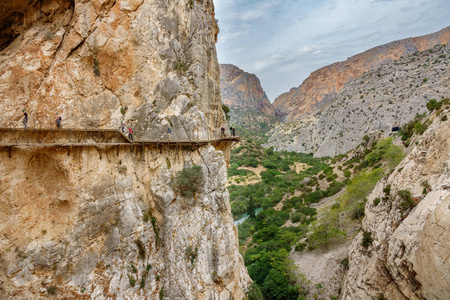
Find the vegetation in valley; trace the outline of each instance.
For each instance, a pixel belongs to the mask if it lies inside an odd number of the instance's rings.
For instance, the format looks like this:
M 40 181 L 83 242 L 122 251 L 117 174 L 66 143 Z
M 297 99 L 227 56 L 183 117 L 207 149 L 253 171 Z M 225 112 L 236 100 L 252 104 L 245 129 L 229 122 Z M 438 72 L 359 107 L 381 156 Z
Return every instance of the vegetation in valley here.
M 422 135 L 430 127 L 432 118 L 438 118 L 442 121 L 448 121 L 448 114 L 443 111 L 450 105 L 450 99 L 428 100 L 426 106 L 429 111 L 434 113 L 432 117 L 423 114 L 402 125 L 398 133 L 394 133 L 388 138 L 383 138 L 379 135 L 366 135 L 359 146 L 345 154 L 330 158 L 314 158 L 312 154 L 281 151 L 276 153 L 272 148 L 265 148 L 261 145 L 267 143 L 270 131 L 279 120 L 259 116 L 257 113 L 230 111 L 231 119 L 242 142 L 232 150 L 231 163 L 228 172 L 228 186 L 233 217 L 237 220 L 240 249 L 253 283 L 248 294 L 248 299 L 305 299 L 308 293 L 316 293 L 314 298 L 324 290 L 321 284 L 312 285 L 289 258 L 293 251 L 311 251 L 327 249 L 354 237 L 361 229 L 361 222 L 365 215 L 365 209 L 369 194 L 380 179 L 391 174 L 405 155 L 402 149 L 418 143 L 417 136 Z M 388 185 L 383 188 L 384 196 L 369 200 L 374 207 L 388 204 L 392 206 L 392 199 L 399 199 L 398 207 L 405 215 L 418 203 L 409 190 L 395 190 L 391 195 L 391 189 Z M 370 254 L 374 237 L 370 231 L 363 231 L 361 244 L 366 254 Z M 343 269 L 348 269 L 349 261 L 348 257 L 341 261 Z M 433 82 L 433 77 L 422 78 L 420 84 Z M 424 195 L 431 189 L 425 181 L 422 186 Z M 368 95 L 360 95 L 362 102 L 366 101 Z M 330 299 L 337 299 L 338 296 L 330 295 Z M 393 105 L 393 101 L 389 100 L 388 104 Z M 379 73 L 378 77 L 385 76 Z
M 338 156 L 334 158 L 314 158 L 312 154 L 306 154 L 282 151 L 277 153 L 271 148 L 263 148 L 261 144 L 265 141 L 264 134 L 242 130 L 243 142 L 232 150 L 231 164 L 228 172 L 230 197 L 233 216 L 236 219 L 248 216 L 244 221 L 238 221 L 239 241 L 245 264 L 254 283 L 250 294 L 253 299 L 298 299 L 306 296 L 308 281 L 289 259 L 289 252 L 294 251 L 311 251 L 315 249 L 325 249 L 343 241 L 355 234 L 364 215 L 364 209 L 367 197 L 379 179 L 391 172 L 404 156 L 400 147 L 393 145 L 392 138 L 384 139 L 371 143 L 369 137 L 351 154 Z M 325 198 L 332 199 L 331 205 L 318 209 L 318 203 Z

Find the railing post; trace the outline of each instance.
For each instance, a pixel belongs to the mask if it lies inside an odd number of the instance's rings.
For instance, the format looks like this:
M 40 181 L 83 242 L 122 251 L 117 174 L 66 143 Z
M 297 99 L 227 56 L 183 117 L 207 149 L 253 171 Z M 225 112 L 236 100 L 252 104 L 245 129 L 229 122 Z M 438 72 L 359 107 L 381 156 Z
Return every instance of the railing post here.
M 208 125 L 208 145 L 210 145 L 210 129 Z

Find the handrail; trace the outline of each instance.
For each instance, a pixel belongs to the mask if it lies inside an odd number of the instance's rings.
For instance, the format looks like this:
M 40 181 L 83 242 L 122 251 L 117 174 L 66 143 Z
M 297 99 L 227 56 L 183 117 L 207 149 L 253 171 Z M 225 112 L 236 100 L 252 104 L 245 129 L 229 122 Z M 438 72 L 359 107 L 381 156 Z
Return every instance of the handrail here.
M 36 146 L 47 147 L 53 147 L 51 146 L 62 147 L 68 146 L 72 147 L 93 146 L 110 146 L 155 144 L 157 145 L 161 144 L 168 145 L 200 145 L 214 143 L 218 143 L 223 141 L 238 142 L 241 138 L 234 136 L 193 140 L 171 140 L 167 139 L 145 140 L 130 140 L 121 130 L 113 129 L 75 129 L 71 128 L 57 129 L 27 129 L 27 130 L 20 128 L 0 128 L 0 132 L 24 132 L 33 134 L 36 133 L 51 132 L 53 142 L 43 142 L 39 137 L 37 138 L 38 142 L 30 142 L 27 136 L 27 142 L 19 142 L 17 139 L 17 134 L 13 135 L 16 142 L 2 142 L 0 137 L 0 147 Z M 101 132 L 110 133 L 114 132 L 119 133 L 120 137 L 124 139 L 124 142 L 109 141 L 101 142 L 89 141 L 84 143 L 82 142 L 56 142 L 55 135 L 58 131 L 62 133 L 67 132 L 75 133 L 78 132 L 84 133 L 91 132 L 96 132 L 99 134 Z M 84 135 L 81 140 L 85 139 Z

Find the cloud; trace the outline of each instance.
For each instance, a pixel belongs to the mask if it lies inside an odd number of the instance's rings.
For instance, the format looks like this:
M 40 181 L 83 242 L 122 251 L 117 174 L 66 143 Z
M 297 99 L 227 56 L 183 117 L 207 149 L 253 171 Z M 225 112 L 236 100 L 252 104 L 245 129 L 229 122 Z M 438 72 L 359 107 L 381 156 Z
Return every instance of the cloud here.
M 313 1 L 301 0 L 215 0 L 216 15 L 220 21 L 219 25 L 221 29 L 217 46 L 220 63 L 233 63 L 248 72 L 256 73 L 271 100 L 283 92 L 299 85 L 313 71 L 325 65 L 340 61 L 375 46 L 381 45 L 394 40 L 431 33 L 450 25 L 450 0 L 397 0 L 393 1 L 383 0 L 317 0 Z
M 278 52 L 271 55 L 265 57 L 261 60 L 254 63 L 255 67 L 254 71 L 257 72 L 262 71 L 266 69 L 276 67 L 283 64 L 291 63 L 297 60 L 301 59 L 301 57 L 321 53 L 321 49 L 316 46 L 305 46 L 300 49 L 292 51 Z

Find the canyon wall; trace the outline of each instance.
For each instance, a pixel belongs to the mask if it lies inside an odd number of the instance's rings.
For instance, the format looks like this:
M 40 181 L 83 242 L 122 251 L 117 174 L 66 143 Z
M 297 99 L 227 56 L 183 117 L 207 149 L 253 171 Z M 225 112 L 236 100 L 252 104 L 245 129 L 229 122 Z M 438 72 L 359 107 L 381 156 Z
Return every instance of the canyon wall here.
M 327 103 L 317 103 L 316 113 L 306 113 L 293 122 L 282 124 L 270 132 L 271 136 L 267 145 L 279 150 L 313 153 L 319 157 L 343 154 L 359 145 L 362 141 L 364 136 L 381 132 L 385 137 L 392 133 L 393 128 L 400 127 L 410 121 L 418 114 L 427 113 L 426 105 L 427 101 L 433 98 L 439 100 L 450 97 L 450 70 L 448 66 L 450 59 L 450 45 L 441 45 L 425 51 L 416 53 L 385 64 L 347 83 L 344 88 Z
M 228 192 L 225 187 L 226 179 L 226 166 L 222 152 L 211 147 L 202 147 L 193 151 L 164 147 L 159 149 L 128 146 L 117 151 L 116 147 L 103 149 L 94 148 L 72 149 L 69 155 L 67 149 L 44 149 L 22 148 L 12 150 L 10 159 L 7 151 L 0 151 L 0 214 L 1 250 L 0 293 L 8 299 L 46 299 L 52 287 L 61 298 L 130 299 L 157 299 L 160 294 L 169 299 L 242 299 L 249 279 L 238 249 L 237 232 L 231 216 Z M 203 174 L 202 189 L 192 197 L 184 197 L 175 190 L 173 178 L 184 168 L 199 165 Z
M 355 238 L 350 248 L 349 257 L 349 269 L 346 275 L 341 299 L 368 299 L 372 298 L 385 299 L 447 299 L 450 292 L 450 242 L 450 211 L 450 122 L 448 118 L 450 112 L 448 108 L 438 115 L 434 114 L 431 118 L 433 122 L 424 134 L 413 141 L 411 151 L 392 173 L 378 182 L 367 202 L 365 212 L 366 216 L 362 223 L 362 230 Z
M 219 127 L 223 119 L 220 99 L 219 74 L 215 45 L 219 30 L 215 18 L 212 0 L 171 2 L 152 0 L 99 0 L 91 1 L 51 0 L 31 1 L 23 0 L 6 2 L 2 16 L 10 26 L 2 31 L 0 62 L 0 98 L 3 104 L 3 112 L 0 118 L 0 127 L 21 126 L 22 109 L 26 109 L 29 116 L 29 126 L 40 128 L 53 127 L 58 114 L 62 116 L 65 127 L 75 128 L 118 128 L 121 120 L 134 127 L 138 136 L 144 138 L 156 138 L 161 136 L 170 125 L 173 129 L 173 134 L 180 138 L 199 138 Z M 201 119 L 193 124 L 190 119 Z
M 291 122 L 296 120 L 304 114 L 315 111 L 326 103 L 333 100 L 340 91 L 345 87 L 347 83 L 365 73 L 378 68 L 383 64 L 417 52 L 429 49 L 437 45 L 441 45 L 449 43 L 450 39 L 450 26 L 436 33 L 425 35 L 420 37 L 410 38 L 392 42 L 381 46 L 376 47 L 351 57 L 344 61 L 329 65 L 315 71 L 298 87 L 292 89 L 276 98 L 273 104 L 278 116 L 284 119 L 285 122 Z
M 231 64 L 220 64 L 221 77 L 220 82 L 222 99 L 223 103 L 229 106 L 232 110 L 241 111 L 254 111 L 269 116 L 275 116 L 275 111 L 266 94 L 261 86 L 259 79 L 253 74 L 248 73 Z
M 230 147 L 226 144 L 171 147 L 167 145 L 149 145 L 64 147 L 0 146 L 0 293 L 4 299 L 46 299 L 51 295 L 63 299 L 243 299 L 250 281 L 238 250 L 237 231 L 232 219 L 226 182 L 226 157 Z M 29 134 L 36 128 L 54 128 L 56 116 L 61 115 L 64 128 L 94 129 L 118 129 L 121 120 L 134 127 L 137 139 L 166 139 L 167 126 L 172 128 L 172 139 L 205 139 L 216 136 L 225 119 L 220 101 L 219 72 L 215 47 L 218 30 L 212 0 L 171 2 L 156 0 L 56 0 L 24 1 L 6 1 L 1 12 L 0 45 L 0 98 L 3 105 L 0 117 L 0 127 L 22 127 L 22 109 L 27 110 Z M 176 183 L 180 171 L 198 165 L 197 175 L 201 177 L 200 189 L 191 196 L 182 194 Z

